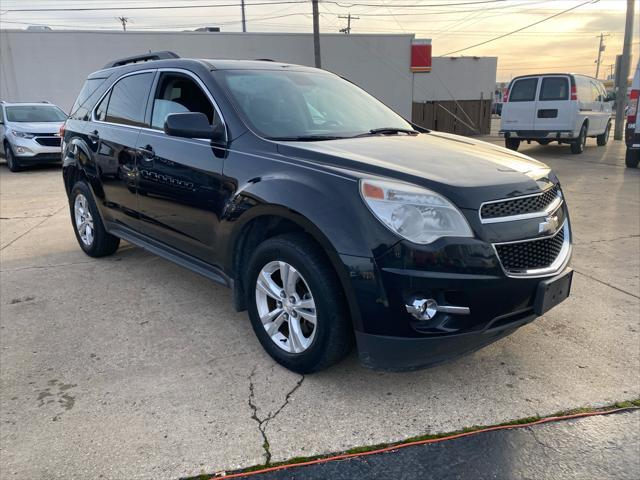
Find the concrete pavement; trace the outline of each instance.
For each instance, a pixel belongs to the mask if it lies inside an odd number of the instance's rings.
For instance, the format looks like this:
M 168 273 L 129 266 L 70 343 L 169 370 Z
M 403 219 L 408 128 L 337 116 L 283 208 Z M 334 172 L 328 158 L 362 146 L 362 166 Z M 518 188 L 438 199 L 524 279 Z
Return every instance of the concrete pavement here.
M 553 166 L 560 177 L 571 211 L 575 238 L 573 294 L 569 300 L 511 336 L 469 356 L 432 369 L 400 374 L 371 371 L 360 367 L 355 354 L 330 370 L 304 378 L 280 368 L 262 351 L 245 314 L 234 313 L 229 290 L 125 243 L 114 256 L 97 260 L 85 256 L 78 247 L 71 226 L 59 169 L 47 168 L 13 174 L 0 164 L 0 470 L 2 478 L 48 478 L 169 479 L 238 468 L 287 458 L 339 451 L 357 446 L 395 441 L 422 434 L 451 431 L 474 425 L 486 425 L 583 406 L 596 406 L 640 397 L 640 171 L 624 169 L 624 145 L 617 141 L 599 149 L 591 138 L 584 155 L 571 155 L 567 146 L 522 146 L 522 151 Z

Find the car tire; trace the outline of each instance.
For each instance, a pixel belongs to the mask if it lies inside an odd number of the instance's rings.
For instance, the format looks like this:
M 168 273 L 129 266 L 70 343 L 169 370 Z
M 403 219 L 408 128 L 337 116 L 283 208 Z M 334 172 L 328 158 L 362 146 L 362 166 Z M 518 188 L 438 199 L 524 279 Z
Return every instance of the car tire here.
M 21 166 L 13 153 L 11 145 L 5 142 L 5 155 L 8 169 L 12 172 L 18 172 L 21 170 Z
M 304 234 L 288 234 L 268 239 L 257 247 L 249 262 L 246 291 L 248 310 L 253 329 L 263 347 L 275 361 L 292 371 L 302 374 L 316 372 L 336 363 L 348 354 L 353 345 L 353 333 L 346 299 L 337 275 L 322 250 L 311 238 Z
M 609 121 L 608 123 L 604 133 L 596 137 L 598 147 L 599 146 L 605 146 L 608 142 L 610 134 L 611 124 Z
M 587 135 L 587 125 L 583 124 L 581 128 L 580 133 L 577 139 L 571 143 L 571 152 L 574 154 L 579 154 L 583 153 L 586 145 Z
M 632 150 L 628 148 L 627 147 L 625 158 L 625 163 L 626 167 L 631 168 L 637 168 L 640 162 L 640 150 Z
M 505 146 L 506 148 L 511 150 L 516 151 L 518 150 L 520 144 L 520 140 L 518 139 L 509 138 L 505 138 Z
M 85 181 L 79 181 L 72 187 L 69 199 L 70 211 L 72 223 L 77 240 L 82 250 L 88 255 L 92 257 L 101 257 L 113 254 L 118 248 L 120 240 L 119 238 L 108 233 L 103 224 L 96 205 L 90 188 Z

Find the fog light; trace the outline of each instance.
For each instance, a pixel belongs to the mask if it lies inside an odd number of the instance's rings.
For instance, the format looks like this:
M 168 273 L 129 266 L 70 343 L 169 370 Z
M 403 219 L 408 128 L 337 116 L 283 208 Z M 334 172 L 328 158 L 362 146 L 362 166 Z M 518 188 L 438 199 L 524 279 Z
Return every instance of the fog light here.
M 467 307 L 444 305 L 439 305 L 434 299 L 414 298 L 405 305 L 406 311 L 412 315 L 415 318 L 419 320 L 430 320 L 439 312 L 460 315 L 469 315 L 471 310 Z
M 31 153 L 31 151 L 29 148 L 20 146 L 17 146 L 16 148 L 16 152 L 20 154 L 29 153 Z

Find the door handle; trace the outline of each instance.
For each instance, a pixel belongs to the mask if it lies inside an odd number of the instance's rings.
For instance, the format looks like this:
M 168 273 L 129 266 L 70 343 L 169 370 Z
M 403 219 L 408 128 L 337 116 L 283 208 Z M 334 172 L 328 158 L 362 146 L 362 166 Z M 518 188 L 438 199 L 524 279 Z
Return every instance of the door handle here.
M 96 142 L 100 139 L 99 134 L 100 133 L 96 130 L 94 130 L 87 135 L 90 140 L 95 143 Z
M 146 161 L 150 161 L 154 159 L 155 155 L 153 148 L 151 145 L 145 145 L 145 146 L 139 149 L 144 160 Z

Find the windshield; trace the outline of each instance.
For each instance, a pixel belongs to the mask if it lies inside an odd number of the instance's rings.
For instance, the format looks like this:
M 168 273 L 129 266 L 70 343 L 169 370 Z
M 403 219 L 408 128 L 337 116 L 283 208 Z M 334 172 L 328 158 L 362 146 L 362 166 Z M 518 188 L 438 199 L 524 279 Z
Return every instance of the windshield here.
M 50 105 L 23 105 L 19 106 L 6 106 L 6 117 L 8 121 L 13 122 L 61 122 L 67 120 L 67 115 L 58 107 Z
M 247 123 L 259 134 L 267 138 L 277 140 L 294 140 L 300 138 L 307 138 L 321 140 L 325 138 L 345 138 L 368 133 L 375 129 L 412 129 L 411 125 L 390 109 L 363 90 L 333 74 L 321 72 L 281 71 L 265 70 L 224 70 L 217 73 L 222 76 L 224 85 Z

